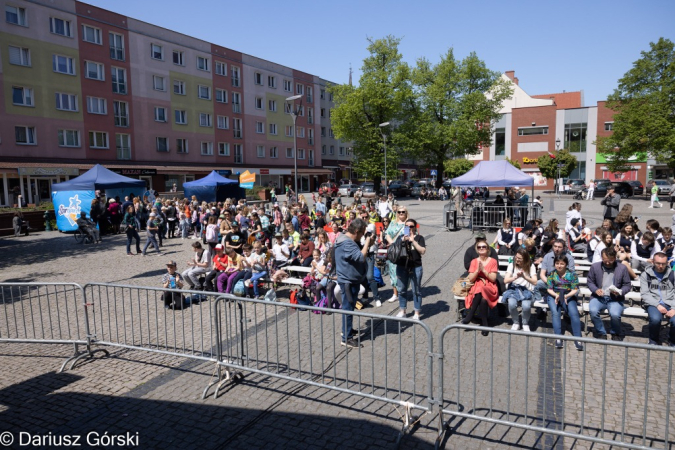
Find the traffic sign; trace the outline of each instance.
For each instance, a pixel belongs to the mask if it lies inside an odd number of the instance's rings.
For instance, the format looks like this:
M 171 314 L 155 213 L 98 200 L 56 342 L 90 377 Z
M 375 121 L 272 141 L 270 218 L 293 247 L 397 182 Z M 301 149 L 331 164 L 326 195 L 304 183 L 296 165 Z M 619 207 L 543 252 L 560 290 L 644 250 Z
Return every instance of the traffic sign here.
M 565 164 L 560 163 L 556 165 L 558 166 L 556 167 L 560 168 L 564 168 L 565 166 Z
M 431 170 L 430 175 L 431 173 L 432 178 L 434 176 L 437 176 L 437 170 Z

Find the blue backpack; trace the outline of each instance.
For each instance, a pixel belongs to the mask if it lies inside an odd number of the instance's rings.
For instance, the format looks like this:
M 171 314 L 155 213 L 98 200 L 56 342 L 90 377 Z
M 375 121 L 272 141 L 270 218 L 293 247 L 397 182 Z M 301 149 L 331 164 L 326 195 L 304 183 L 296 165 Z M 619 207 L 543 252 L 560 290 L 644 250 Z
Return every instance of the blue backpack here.
M 243 280 L 239 280 L 235 285 L 232 292 L 235 296 L 242 297 L 245 295 L 245 289 L 244 282 Z
M 385 284 L 380 270 L 378 267 L 374 267 L 374 275 L 373 275 L 375 280 L 378 284 L 378 287 L 382 287 L 386 285 Z

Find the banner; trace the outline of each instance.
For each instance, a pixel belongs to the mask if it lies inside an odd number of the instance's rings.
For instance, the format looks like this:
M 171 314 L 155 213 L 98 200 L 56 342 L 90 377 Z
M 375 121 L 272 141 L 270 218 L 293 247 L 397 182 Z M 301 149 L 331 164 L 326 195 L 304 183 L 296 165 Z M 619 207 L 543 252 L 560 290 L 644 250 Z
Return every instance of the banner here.
M 244 189 L 252 189 L 254 185 L 255 181 L 255 173 L 250 173 L 247 169 L 245 172 L 240 175 L 240 187 Z
M 62 231 L 73 231 L 78 228 L 76 220 L 80 217 L 80 213 L 85 212 L 90 218 L 91 203 L 95 196 L 95 191 L 54 191 L 52 194 L 52 200 L 54 205 L 57 225 L 58 229 Z

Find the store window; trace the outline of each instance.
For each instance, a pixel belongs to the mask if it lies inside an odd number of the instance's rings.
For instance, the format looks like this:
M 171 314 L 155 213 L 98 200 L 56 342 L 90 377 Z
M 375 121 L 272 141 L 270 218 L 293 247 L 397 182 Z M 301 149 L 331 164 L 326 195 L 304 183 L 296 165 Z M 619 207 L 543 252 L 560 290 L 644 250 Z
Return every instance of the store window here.
M 505 128 L 497 128 L 495 138 L 495 155 L 500 156 L 505 156 L 505 141 L 506 141 L 505 137 L 506 133 L 505 132 Z
M 565 124 L 564 144 L 564 148 L 569 150 L 572 153 L 579 153 L 586 152 L 586 143 L 587 123 L 574 123 L 570 124 Z
M 577 167 L 572 171 L 569 177 L 571 179 L 578 179 L 585 180 L 586 178 L 586 162 L 584 161 L 578 161 Z

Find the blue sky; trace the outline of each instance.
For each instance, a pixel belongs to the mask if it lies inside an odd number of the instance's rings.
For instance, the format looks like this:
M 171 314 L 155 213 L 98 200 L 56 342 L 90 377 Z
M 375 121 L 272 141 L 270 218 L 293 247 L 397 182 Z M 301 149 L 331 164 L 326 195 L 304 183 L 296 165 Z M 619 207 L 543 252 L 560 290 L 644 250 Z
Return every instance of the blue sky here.
M 611 93 L 622 76 L 650 45 L 662 36 L 675 41 L 675 0 L 636 0 L 498 1 L 413 1 L 351 0 L 334 2 L 301 0 L 297 1 L 247 0 L 234 1 L 202 0 L 191 2 L 172 0 L 89 0 L 87 3 L 319 76 L 338 83 L 347 83 L 350 62 L 354 70 L 354 82 L 358 81 L 362 62 L 366 55 L 367 37 L 381 38 L 389 34 L 402 38 L 400 49 L 405 61 L 413 65 L 420 56 L 436 62 L 450 47 L 454 48 L 456 58 L 462 58 L 474 50 L 492 71 L 514 70 L 522 88 L 531 95 L 578 90 L 584 90 L 584 104 L 589 106 Z

